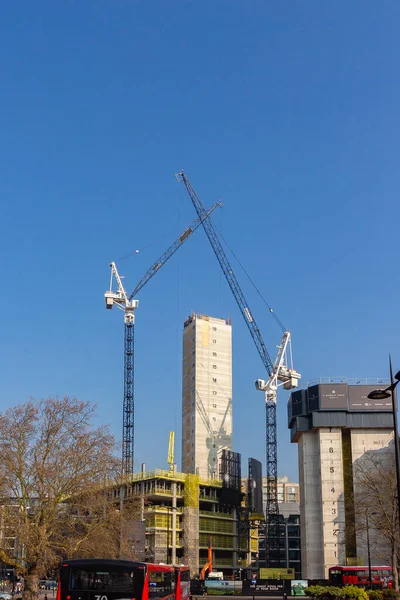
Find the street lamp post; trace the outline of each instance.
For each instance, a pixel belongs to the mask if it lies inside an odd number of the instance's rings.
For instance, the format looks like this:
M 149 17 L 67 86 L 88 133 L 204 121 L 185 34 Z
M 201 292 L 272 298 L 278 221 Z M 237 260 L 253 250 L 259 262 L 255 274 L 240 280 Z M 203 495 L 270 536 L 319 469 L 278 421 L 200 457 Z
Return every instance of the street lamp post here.
M 366 524 L 367 544 L 367 551 L 368 563 L 369 583 L 369 589 L 372 589 L 372 582 L 371 561 L 370 547 L 369 534 L 369 529 L 368 512 L 366 512 Z

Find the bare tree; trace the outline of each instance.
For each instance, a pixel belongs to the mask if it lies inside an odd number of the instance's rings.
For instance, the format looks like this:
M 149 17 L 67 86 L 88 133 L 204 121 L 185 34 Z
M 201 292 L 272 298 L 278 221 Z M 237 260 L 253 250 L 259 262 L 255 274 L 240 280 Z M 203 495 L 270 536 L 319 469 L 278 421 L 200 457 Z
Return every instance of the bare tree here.
M 400 554 L 400 532 L 397 497 L 397 485 L 395 465 L 393 452 L 383 451 L 368 451 L 354 463 L 354 477 L 356 516 L 356 531 L 359 541 L 367 549 L 367 532 L 369 536 L 369 543 L 370 549 L 374 556 L 392 565 L 395 587 L 398 592 L 398 566 Z M 368 533 L 367 530 L 367 518 L 368 520 Z
M 125 550 L 121 533 L 125 520 L 135 518 L 135 501 L 121 511 L 113 498 L 113 491 L 119 471 L 119 464 L 114 455 L 115 443 L 106 426 L 92 427 L 95 407 L 89 403 L 66 397 L 44 399 L 37 403 L 32 401 L 7 410 L 0 418 L 0 452 L 1 538 L 0 559 L 14 566 L 24 578 L 24 600 L 34 600 L 38 594 L 38 580 L 42 577 L 63 558 L 80 556 L 117 557 Z M 16 548 L 5 541 L 15 538 Z

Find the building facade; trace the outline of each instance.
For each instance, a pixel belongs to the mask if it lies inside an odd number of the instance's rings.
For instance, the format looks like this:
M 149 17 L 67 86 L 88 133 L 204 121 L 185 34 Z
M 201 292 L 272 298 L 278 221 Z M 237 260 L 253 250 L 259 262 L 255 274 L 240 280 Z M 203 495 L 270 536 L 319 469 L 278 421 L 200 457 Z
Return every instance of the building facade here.
M 290 482 L 290 478 L 286 476 L 282 476 L 278 477 L 277 484 L 277 493 L 278 503 L 294 503 L 298 505 L 300 501 L 299 483 Z M 262 487 L 263 501 L 263 511 L 266 515 L 267 489 L 267 477 L 263 477 Z
M 349 385 L 345 382 L 313 385 L 291 394 L 288 405 L 288 418 L 292 443 L 298 443 L 302 573 L 303 577 L 309 579 L 323 579 L 328 577 L 328 568 L 337 564 L 367 564 L 366 550 L 356 535 L 356 519 L 354 465 L 368 453 L 377 451 L 390 453 L 394 452 L 392 407 L 391 400 L 368 400 L 368 393 L 377 387 L 377 381 L 372 385 Z
M 277 489 L 279 508 L 279 563 L 276 556 L 270 562 L 270 567 L 275 566 L 275 561 L 277 567 L 294 569 L 296 579 L 301 577 L 301 556 L 300 533 L 300 500 L 299 483 L 290 482 L 289 477 L 283 476 L 278 478 Z M 259 543 L 258 554 L 259 558 L 258 562 L 260 567 L 266 567 L 265 539 L 266 529 L 264 522 L 259 528 Z M 267 486 L 268 482 L 266 477 L 262 477 L 262 492 L 263 514 L 266 515 Z
M 218 478 L 219 460 L 223 449 L 231 450 L 232 446 L 232 334 L 230 321 L 193 313 L 184 323 L 183 336 L 182 383 L 182 472 L 196 474 L 203 478 Z
M 301 540 L 300 517 L 300 507 L 298 503 L 294 502 L 280 502 L 279 505 L 279 558 L 279 562 L 273 567 L 279 571 L 279 568 L 293 569 L 295 579 L 302 579 L 301 560 Z M 260 567 L 266 567 L 265 556 L 265 527 L 260 530 L 259 543 L 259 563 Z

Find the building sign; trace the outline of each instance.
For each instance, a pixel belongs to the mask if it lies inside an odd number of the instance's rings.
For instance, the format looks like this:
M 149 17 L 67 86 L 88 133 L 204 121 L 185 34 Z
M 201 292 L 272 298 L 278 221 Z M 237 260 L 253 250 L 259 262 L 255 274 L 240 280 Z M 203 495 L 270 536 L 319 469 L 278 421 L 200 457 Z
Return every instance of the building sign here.
M 323 384 L 318 386 L 320 399 L 319 406 L 320 409 L 343 410 L 347 410 L 348 406 L 348 391 L 349 387 L 345 384 Z
M 350 410 L 355 411 L 392 411 L 392 402 L 391 398 L 374 400 L 367 397 L 369 393 L 378 387 L 386 387 L 386 384 L 372 386 L 368 385 L 349 386 L 349 406 Z
M 253 584 L 252 580 L 248 580 L 243 582 L 243 592 L 242 592 L 244 596 L 282 596 L 284 589 L 283 580 L 265 580 L 257 579 Z

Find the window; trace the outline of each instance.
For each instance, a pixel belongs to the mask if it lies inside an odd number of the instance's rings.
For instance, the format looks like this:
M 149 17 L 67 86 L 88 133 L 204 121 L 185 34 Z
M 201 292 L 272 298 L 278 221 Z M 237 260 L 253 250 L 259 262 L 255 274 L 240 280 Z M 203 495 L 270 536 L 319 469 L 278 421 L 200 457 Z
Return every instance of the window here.
M 217 391 L 213 391 L 213 393 L 212 391 L 213 395 L 217 395 Z
M 213 408 L 217 408 L 217 404 L 213 404 Z
M 217 328 L 213 326 L 212 330 L 213 328 L 213 331 L 217 331 Z
M 217 352 L 213 351 L 212 354 L 212 355 L 216 357 L 217 356 Z
M 212 378 L 214 383 L 217 383 L 217 378 L 213 378 L 215 377 Z
M 149 598 L 161 598 L 169 595 L 172 593 L 174 586 L 174 574 L 167 572 L 151 572 L 151 570 L 148 574 L 149 578 Z
M 70 590 L 103 590 L 123 592 L 132 594 L 134 590 L 135 577 L 139 575 L 137 572 L 129 571 L 125 569 L 116 567 L 110 568 L 106 566 L 103 568 L 95 569 L 73 569 L 71 573 L 71 579 Z
M 213 421 L 216 421 L 216 417 L 213 417 Z
M 213 369 L 217 369 L 217 365 L 213 365 Z

